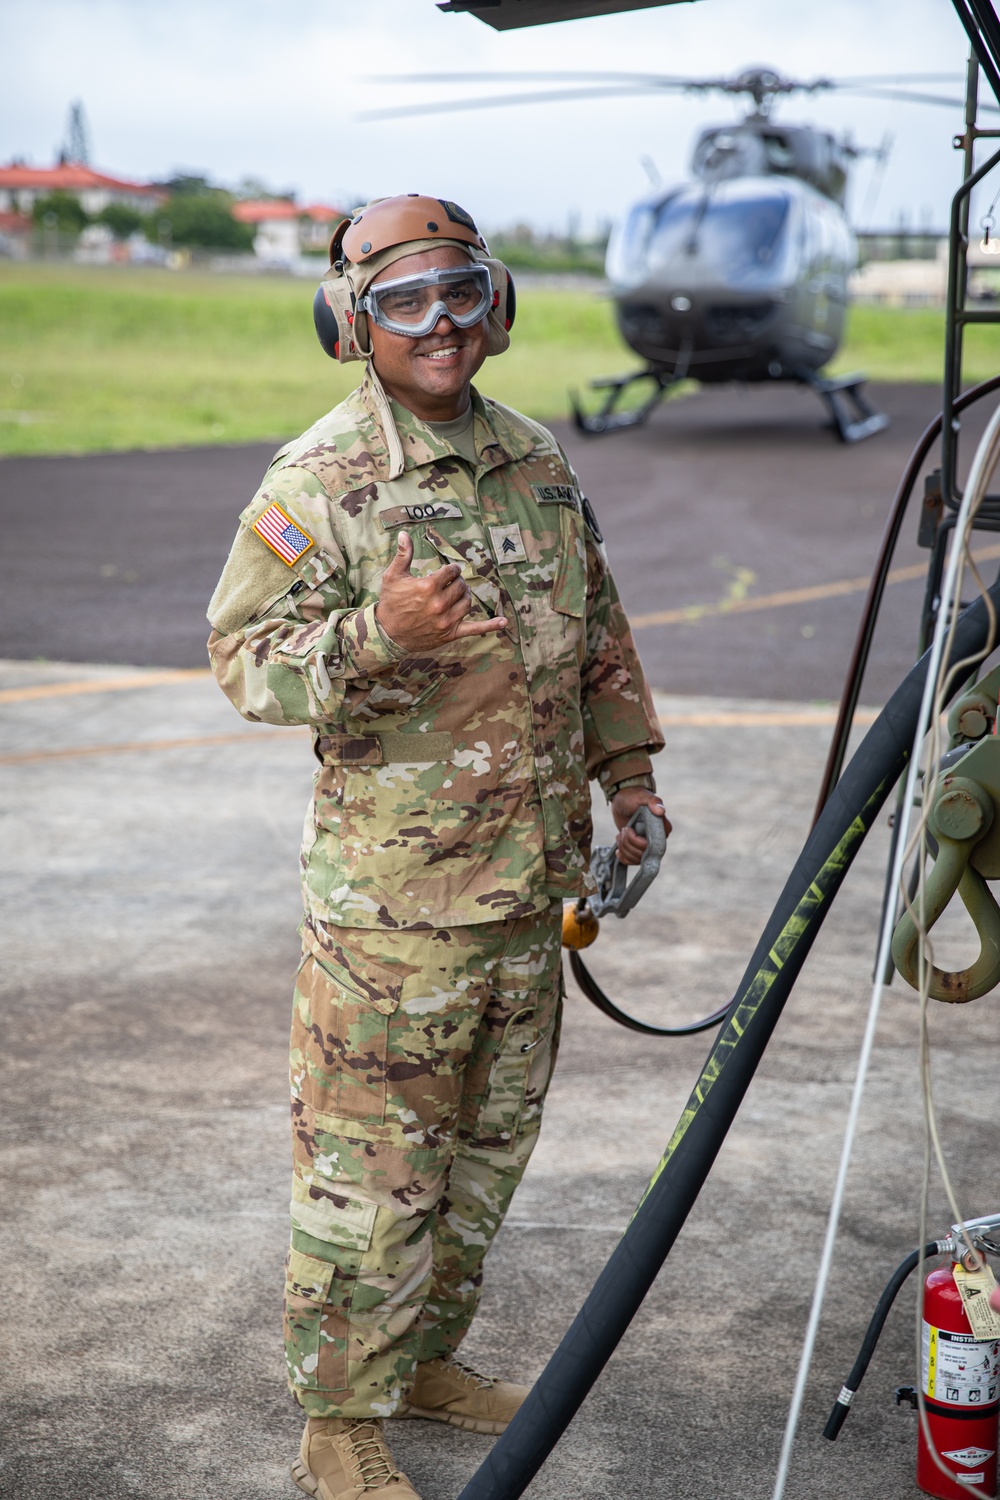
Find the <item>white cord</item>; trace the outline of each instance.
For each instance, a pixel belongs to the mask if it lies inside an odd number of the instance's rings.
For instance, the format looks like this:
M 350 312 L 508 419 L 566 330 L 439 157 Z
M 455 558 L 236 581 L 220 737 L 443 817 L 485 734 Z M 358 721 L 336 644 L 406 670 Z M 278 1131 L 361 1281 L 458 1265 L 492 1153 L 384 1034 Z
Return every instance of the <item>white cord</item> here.
M 772 1500 L 782 1500 L 832 1262 L 847 1177 L 878 1018 L 895 921 L 895 902 L 891 898 L 886 904 L 881 927 L 873 987 L 827 1227 L 811 1308 L 784 1434 Z M 907 845 L 922 746 L 937 698 L 944 647 L 954 621 L 960 559 L 964 556 L 970 523 L 982 501 L 1000 449 L 1000 407 L 994 413 L 978 448 L 956 520 L 955 535 L 946 569 L 902 804 L 899 809 L 900 824 L 889 888 L 893 893 L 899 888 Z

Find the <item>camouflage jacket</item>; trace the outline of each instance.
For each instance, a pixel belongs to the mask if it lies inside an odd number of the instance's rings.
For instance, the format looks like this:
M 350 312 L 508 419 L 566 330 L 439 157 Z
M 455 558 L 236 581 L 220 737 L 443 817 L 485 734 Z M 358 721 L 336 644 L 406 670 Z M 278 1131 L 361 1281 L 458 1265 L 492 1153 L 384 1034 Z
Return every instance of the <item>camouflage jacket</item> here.
M 418 418 L 396 407 L 399 444 L 387 443 L 384 396 L 368 375 L 360 388 L 276 457 L 248 508 L 209 610 L 211 663 L 222 688 L 245 718 L 270 724 L 311 726 L 319 767 L 301 855 L 306 916 L 329 924 L 366 927 L 452 926 L 522 916 L 591 887 L 588 867 L 591 826 L 588 775 L 610 792 L 621 781 L 650 772 L 649 753 L 664 743 L 592 512 L 562 451 L 546 429 L 474 392 L 476 470 Z M 457 561 L 473 595 L 473 611 L 508 616 L 504 632 L 459 640 L 435 655 L 409 655 L 382 632 L 374 616 L 380 581 L 404 525 L 414 540 L 414 575 Z

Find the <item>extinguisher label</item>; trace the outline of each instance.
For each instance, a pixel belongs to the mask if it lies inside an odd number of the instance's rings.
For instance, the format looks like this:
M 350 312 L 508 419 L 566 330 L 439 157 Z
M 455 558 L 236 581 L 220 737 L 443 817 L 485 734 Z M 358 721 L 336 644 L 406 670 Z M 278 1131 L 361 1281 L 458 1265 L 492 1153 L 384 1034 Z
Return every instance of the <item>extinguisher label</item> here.
M 952 1269 L 953 1278 L 962 1300 L 963 1307 L 973 1332 L 980 1339 L 1000 1339 L 1000 1313 L 990 1306 L 990 1294 L 995 1291 L 997 1284 L 992 1270 L 988 1265 L 977 1271 L 968 1271 L 961 1265 L 956 1263 Z
M 968 1407 L 986 1407 L 1000 1400 L 1000 1340 L 985 1341 L 977 1339 L 971 1335 L 940 1330 L 923 1321 L 923 1357 L 924 1389 L 927 1396 L 940 1403 Z

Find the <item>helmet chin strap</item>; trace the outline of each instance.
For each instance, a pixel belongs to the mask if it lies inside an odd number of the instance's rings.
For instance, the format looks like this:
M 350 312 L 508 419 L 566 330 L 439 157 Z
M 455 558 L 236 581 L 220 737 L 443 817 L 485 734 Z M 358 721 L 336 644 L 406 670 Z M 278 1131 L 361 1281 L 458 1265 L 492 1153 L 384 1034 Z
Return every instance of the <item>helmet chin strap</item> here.
M 368 321 L 367 314 L 360 311 L 360 301 L 369 283 L 367 279 L 363 279 L 363 283 L 359 291 L 352 273 L 356 269 L 353 265 L 349 264 L 345 267 L 344 274 L 354 296 L 354 320 L 352 328 L 355 346 L 358 355 L 367 361 L 372 370 L 373 351 L 370 345 L 370 334 L 368 349 L 361 346 L 361 324 L 363 320 L 366 335 L 368 335 Z
M 387 480 L 393 480 L 401 476 L 404 470 L 404 453 L 393 415 L 389 398 L 379 378 L 370 355 L 366 367 L 373 403 L 378 413 L 385 438 L 387 447 L 388 469 Z

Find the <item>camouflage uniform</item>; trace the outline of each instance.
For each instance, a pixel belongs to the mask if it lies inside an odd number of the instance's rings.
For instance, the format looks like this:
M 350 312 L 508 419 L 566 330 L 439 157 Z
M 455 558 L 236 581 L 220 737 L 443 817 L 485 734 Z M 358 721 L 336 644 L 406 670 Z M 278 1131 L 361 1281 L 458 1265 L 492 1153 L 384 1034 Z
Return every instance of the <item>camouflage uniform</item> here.
M 277 456 L 248 509 L 210 609 L 212 667 L 229 698 L 248 720 L 313 727 L 318 768 L 302 846 L 304 956 L 296 987 L 290 1056 L 295 1166 L 285 1328 L 291 1388 L 310 1416 L 390 1415 L 405 1395 L 416 1363 L 455 1349 L 475 1312 L 484 1257 L 532 1150 L 556 1047 L 561 993 L 559 950 L 561 901 L 588 888 L 591 776 L 608 792 L 650 775 L 649 753 L 663 744 L 592 511 L 559 447 L 545 429 L 473 392 L 476 468 L 420 419 L 393 406 L 400 447 L 387 439 L 384 396 L 368 374 L 358 391 Z M 409 655 L 384 634 L 374 616 L 380 581 L 404 525 L 414 540 L 414 575 L 457 561 L 473 597 L 473 616 L 505 614 L 506 630 L 456 641 L 431 654 Z

